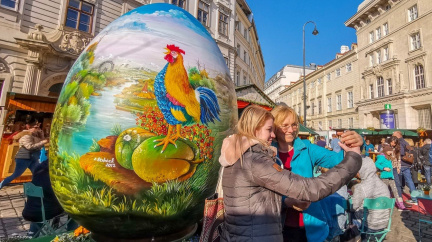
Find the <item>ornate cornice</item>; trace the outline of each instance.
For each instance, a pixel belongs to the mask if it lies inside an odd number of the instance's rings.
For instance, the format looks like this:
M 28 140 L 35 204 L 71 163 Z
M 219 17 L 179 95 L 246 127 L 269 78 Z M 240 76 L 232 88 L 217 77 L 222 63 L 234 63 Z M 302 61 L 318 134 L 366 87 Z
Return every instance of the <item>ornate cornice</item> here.
M 391 95 L 378 98 L 363 100 L 360 101 L 355 103 L 358 107 L 370 106 L 371 105 L 383 104 L 388 103 L 392 101 L 395 101 L 408 98 L 412 98 L 422 96 L 431 96 L 432 92 L 432 87 L 427 87 L 429 88 L 425 88 L 416 90 L 412 90 L 399 93 Z
M 394 59 L 392 60 L 386 61 L 379 65 L 376 65 L 372 67 L 367 68 L 364 72 L 361 73 L 363 78 L 364 78 L 371 75 L 379 76 L 382 75 L 383 71 L 384 71 L 400 64 L 400 60 Z

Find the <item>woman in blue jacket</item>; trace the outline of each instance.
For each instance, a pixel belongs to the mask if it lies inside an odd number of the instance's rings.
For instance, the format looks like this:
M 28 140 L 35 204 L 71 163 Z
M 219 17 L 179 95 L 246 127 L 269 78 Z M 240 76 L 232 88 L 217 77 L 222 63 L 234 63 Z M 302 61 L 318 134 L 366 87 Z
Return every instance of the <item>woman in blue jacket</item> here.
M 400 209 L 404 210 L 405 208 L 402 197 L 399 195 L 394 178 L 392 162 L 393 161 L 391 160 L 395 158 L 393 154 L 393 148 L 388 145 L 389 146 L 384 146 L 383 151 L 383 155 L 378 155 L 376 160 L 375 165 L 380 172 L 381 172 L 380 177 L 383 182 L 388 186 L 389 186 L 393 194 L 393 195 L 396 199 L 396 206 Z
M 337 153 L 310 143 L 308 140 L 302 140 L 297 137 L 299 124 L 297 115 L 293 109 L 287 106 L 281 105 L 274 108 L 271 112 L 275 118 L 274 123 L 276 127 L 276 141 L 273 145 L 277 147 L 278 151 L 278 157 L 280 158 L 285 169 L 289 169 L 294 173 L 309 178 L 314 177 L 314 168 L 320 166 L 320 167 L 331 168 L 340 163 L 343 159 L 343 152 Z M 329 233 L 329 227 L 326 220 L 325 211 L 320 202 L 313 202 L 308 206 L 288 198 L 283 202 L 288 208 L 286 212 L 284 223 L 284 241 L 324 241 L 327 237 Z M 353 131 L 347 131 L 341 137 L 341 142 L 353 147 L 359 147 L 363 144 L 363 140 L 360 135 Z

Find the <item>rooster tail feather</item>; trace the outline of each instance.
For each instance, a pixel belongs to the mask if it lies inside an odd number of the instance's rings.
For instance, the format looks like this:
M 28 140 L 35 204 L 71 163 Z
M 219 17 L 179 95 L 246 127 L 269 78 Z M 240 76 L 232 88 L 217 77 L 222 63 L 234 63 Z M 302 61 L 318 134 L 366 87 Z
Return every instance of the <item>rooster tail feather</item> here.
M 221 121 L 219 117 L 220 111 L 220 109 L 216 95 L 211 89 L 204 87 L 199 87 L 194 90 L 199 93 L 201 112 L 200 117 L 201 123 L 206 124 L 210 122 L 214 123 L 215 120 Z

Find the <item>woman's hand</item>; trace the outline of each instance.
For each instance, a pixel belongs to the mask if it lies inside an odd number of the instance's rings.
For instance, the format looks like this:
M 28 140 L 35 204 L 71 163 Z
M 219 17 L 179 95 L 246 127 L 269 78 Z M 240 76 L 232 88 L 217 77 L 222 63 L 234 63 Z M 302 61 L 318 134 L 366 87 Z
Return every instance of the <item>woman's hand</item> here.
M 350 147 L 349 147 L 345 144 L 344 144 L 341 142 L 339 142 L 339 144 L 341 147 L 345 152 L 352 151 L 358 153 L 360 155 L 361 155 L 360 148 L 360 146 Z
M 363 139 L 359 134 L 354 131 L 345 131 L 341 136 L 341 137 L 340 141 L 349 147 L 361 147 L 363 144 Z
M 392 170 L 391 169 L 387 167 L 386 166 L 383 170 L 388 172 Z

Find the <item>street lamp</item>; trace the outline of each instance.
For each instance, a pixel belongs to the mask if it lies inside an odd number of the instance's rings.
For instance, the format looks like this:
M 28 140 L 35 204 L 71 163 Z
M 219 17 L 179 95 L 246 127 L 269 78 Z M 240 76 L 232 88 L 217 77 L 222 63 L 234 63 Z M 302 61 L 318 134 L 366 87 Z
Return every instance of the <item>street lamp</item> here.
M 306 88 L 305 71 L 305 28 L 308 23 L 313 23 L 315 27 L 312 33 L 313 35 L 317 35 L 319 33 L 316 27 L 315 21 L 314 23 L 313 21 L 309 21 L 305 23 L 303 27 L 303 88 L 304 86 L 303 99 L 304 117 L 304 125 L 306 128 L 306 115 L 307 111 L 306 104 Z

